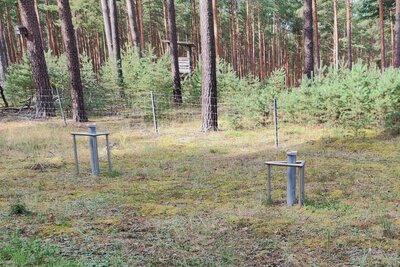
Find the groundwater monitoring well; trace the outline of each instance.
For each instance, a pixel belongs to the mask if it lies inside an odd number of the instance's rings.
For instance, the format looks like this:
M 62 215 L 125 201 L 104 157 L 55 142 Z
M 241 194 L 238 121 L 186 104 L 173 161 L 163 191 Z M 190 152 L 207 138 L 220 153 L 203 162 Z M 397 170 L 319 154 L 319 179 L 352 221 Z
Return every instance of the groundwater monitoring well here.
M 287 176 L 287 206 L 293 206 L 296 200 L 296 169 L 299 169 L 299 178 L 298 199 L 298 203 L 301 208 L 304 197 L 305 161 L 297 161 L 297 151 L 288 151 L 287 154 L 287 161 L 269 161 L 265 162 L 267 169 L 267 196 L 270 201 L 272 199 L 271 194 L 271 166 L 279 166 L 288 167 Z
M 107 157 L 108 165 L 108 171 L 111 172 L 112 170 L 110 150 L 109 142 L 109 138 L 110 132 L 97 132 L 97 128 L 96 124 L 91 124 L 86 126 L 88 127 L 88 132 L 71 132 L 73 139 L 74 156 L 76 169 L 76 173 L 79 174 L 79 167 L 78 154 L 76 138 L 78 136 L 84 136 L 88 137 L 89 147 L 90 160 L 91 170 L 92 175 L 98 176 L 100 172 L 99 162 L 98 149 L 97 137 L 101 136 L 105 136 L 106 142 Z

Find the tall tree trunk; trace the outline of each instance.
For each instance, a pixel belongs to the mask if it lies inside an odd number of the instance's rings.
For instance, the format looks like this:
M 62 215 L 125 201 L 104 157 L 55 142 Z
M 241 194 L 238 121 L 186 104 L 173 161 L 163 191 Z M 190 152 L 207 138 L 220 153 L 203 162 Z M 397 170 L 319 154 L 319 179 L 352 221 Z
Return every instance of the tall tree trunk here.
M 383 71 L 384 70 L 386 66 L 385 53 L 385 46 L 384 27 L 384 19 L 383 4 L 383 0 L 378 0 L 379 4 L 379 19 L 380 37 L 380 47 L 381 53 L 380 51 L 381 61 L 381 71 Z
M 252 53 L 251 48 L 252 48 L 250 32 L 250 1 L 252 0 L 247 0 L 246 3 L 246 15 L 245 26 L 246 42 L 246 46 L 245 44 L 246 50 L 245 48 L 246 53 L 246 57 L 244 60 L 244 64 L 245 68 L 244 72 L 245 72 L 249 73 L 251 68 L 251 55 Z
M 1 19 L 0 20 L 0 86 L 2 85 L 5 78 L 6 72 L 7 72 L 8 64 L 7 50 L 5 41 L 3 27 Z
M 178 53 L 177 34 L 176 22 L 175 17 L 175 13 L 174 0 L 167 0 L 168 25 L 169 41 L 169 47 L 171 66 L 172 77 L 173 87 L 173 95 L 174 103 L 178 105 L 182 103 L 182 98 L 181 85 L 179 71 Z
M 352 31 L 351 12 L 351 5 L 350 0 L 346 0 L 346 21 L 347 39 L 347 64 L 349 69 L 351 70 L 352 68 L 352 60 L 353 62 L 352 55 Z
M 15 45 L 16 45 L 15 37 L 13 32 L 14 31 L 9 28 L 11 28 L 10 21 L 8 4 L 5 9 L 5 15 L 6 19 L 5 20 L 5 29 L 3 29 L 7 32 L 4 32 L 5 36 L 6 47 L 8 48 L 8 58 L 10 63 L 15 63 L 17 60 L 16 49 Z M 4 11 L 4 10 L 0 9 L 0 12 L 3 13 Z
M 33 1 L 18 0 L 22 20 L 22 24 L 27 30 L 26 38 L 27 40 L 27 49 L 32 71 L 36 92 L 36 118 L 43 118 L 55 116 L 55 110 L 53 100 L 52 90 L 50 84 L 47 67 L 44 55 L 44 51 L 40 31 Z
M 136 0 L 136 5 L 138 16 L 138 23 L 140 34 L 140 39 L 142 51 L 145 49 L 145 44 L 143 19 L 143 9 L 142 0 Z
M 167 7 L 166 0 L 162 0 L 163 8 L 163 14 L 164 30 L 165 38 L 167 38 L 168 34 L 168 22 Z M 193 22 L 193 19 L 192 20 Z
M 312 5 L 312 0 L 304 0 L 304 74 L 309 78 L 311 78 L 313 74 L 314 67 L 313 44 L 313 28 Z
M 214 33 L 212 5 L 211 1 L 205 0 L 200 0 L 200 24 L 202 59 L 202 125 L 201 127 L 202 131 L 218 131 L 217 99 L 217 90 L 216 67 L 216 57 Z
M 391 49 L 391 66 L 394 66 L 395 56 L 395 42 L 394 37 L 395 39 L 394 32 L 394 26 L 392 18 L 393 14 L 392 9 L 389 9 L 390 27 L 390 31 Z
M 315 72 L 317 72 L 320 68 L 320 53 L 319 40 L 318 21 L 317 4 L 317 0 L 312 0 L 312 4 L 313 24 L 313 28 L 314 48 L 314 58 Z
M 400 0 L 396 0 L 395 22 L 395 55 L 394 66 L 395 68 L 399 68 L 400 66 Z
M 220 57 L 221 55 L 219 40 L 218 23 L 218 13 L 217 4 L 217 0 L 212 0 L 213 15 L 214 31 L 215 41 L 216 49 L 216 53 L 217 57 Z
M 111 59 L 113 56 L 113 52 L 112 39 L 111 30 L 110 15 L 109 8 L 107 0 L 101 0 L 102 11 L 104 24 L 104 30 L 106 39 L 108 55 Z
M 9 106 L 4 94 L 3 87 L 8 66 L 7 50 L 4 35 L 3 27 L 1 17 L 0 18 L 0 95 L 4 103 L 4 106 L 7 107 Z
M 238 62 L 237 57 L 236 38 L 237 40 L 236 33 L 236 0 L 230 0 L 231 9 L 230 20 L 230 29 L 231 49 L 231 58 L 232 66 L 235 72 L 238 73 Z
M 258 13 L 257 22 L 258 40 L 258 55 L 259 63 L 258 61 L 259 66 L 258 71 L 258 77 L 260 81 L 263 79 L 263 59 L 262 55 L 263 51 L 262 43 L 261 24 L 261 22 L 259 14 Z
M 87 118 L 85 113 L 84 102 L 83 89 L 82 85 L 80 69 L 80 65 L 76 43 L 75 33 L 72 21 L 72 17 L 70 7 L 69 0 L 58 0 L 59 15 L 61 23 L 61 28 L 65 49 L 66 55 L 68 62 L 68 67 L 71 91 L 71 96 L 73 119 L 76 122 L 86 122 Z
M 335 70 L 339 68 L 339 44 L 338 25 L 338 17 L 337 0 L 333 0 L 334 21 L 333 36 L 333 58 Z
M 54 36 L 54 25 L 51 13 L 50 12 L 47 8 L 46 10 L 46 16 L 47 32 L 48 44 L 52 54 L 54 56 L 58 55 L 58 54 L 55 37 Z M 46 0 L 46 4 L 48 8 L 49 6 L 49 2 L 50 1 Z
M 123 80 L 122 67 L 121 60 L 120 39 L 118 27 L 118 14 L 117 9 L 116 0 L 109 0 L 110 19 L 112 43 L 113 49 L 113 60 L 116 73 L 120 90 L 120 97 L 124 98 L 125 96 L 122 86 L 123 86 Z
M 191 25 L 192 37 L 192 41 L 195 45 L 194 49 L 194 53 L 192 53 L 193 62 L 193 66 L 196 66 L 198 57 L 198 52 L 200 48 L 199 44 L 198 35 L 198 21 L 197 16 L 198 18 L 198 13 L 196 9 L 196 0 L 191 0 Z
M 139 56 L 141 56 L 140 36 L 139 29 L 137 23 L 137 17 L 136 6 L 133 2 L 133 0 L 126 0 L 128 13 L 129 24 L 131 33 L 132 43 L 135 49 Z

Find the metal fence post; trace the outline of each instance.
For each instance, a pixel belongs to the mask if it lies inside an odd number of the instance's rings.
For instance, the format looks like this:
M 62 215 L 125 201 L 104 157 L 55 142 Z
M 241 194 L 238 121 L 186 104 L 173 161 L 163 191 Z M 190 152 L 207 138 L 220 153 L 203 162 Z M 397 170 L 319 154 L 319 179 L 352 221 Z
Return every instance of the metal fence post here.
M 155 97 L 152 91 L 151 92 L 151 98 L 152 108 L 153 120 L 155 133 L 157 134 L 159 133 L 158 126 L 157 116 L 156 101 Z
M 89 136 L 89 141 L 90 157 L 90 161 L 92 173 L 92 175 L 97 176 L 99 175 L 99 159 L 98 154 L 97 137 L 95 136 Z M 96 124 L 90 124 L 92 125 L 88 125 L 88 133 L 91 134 L 96 134 Z
M 296 167 L 288 167 L 287 180 L 287 204 L 288 206 L 292 206 L 295 202 L 296 186 Z M 296 162 L 297 155 L 297 151 L 291 151 L 287 153 L 287 162 L 293 164 L 297 163 Z
M 61 96 L 57 87 L 55 89 L 58 97 L 59 103 L 61 114 L 64 124 L 64 126 L 67 126 L 66 118 L 64 110 L 62 101 Z
M 273 106 L 274 126 L 275 142 L 275 147 L 277 148 L 279 147 L 278 132 L 278 125 L 277 104 L 277 99 L 275 96 Z
M 73 135 L 73 141 L 74 157 L 76 170 L 76 174 L 79 174 L 79 166 L 78 155 L 77 146 L 76 137 L 77 136 Z

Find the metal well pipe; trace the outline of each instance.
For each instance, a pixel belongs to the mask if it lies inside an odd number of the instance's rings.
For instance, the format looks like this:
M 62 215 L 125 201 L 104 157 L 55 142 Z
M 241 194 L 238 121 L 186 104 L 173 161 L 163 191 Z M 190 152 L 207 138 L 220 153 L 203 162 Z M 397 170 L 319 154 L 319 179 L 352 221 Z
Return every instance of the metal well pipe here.
M 295 203 L 296 199 L 295 194 L 296 196 L 296 167 L 288 167 L 287 178 L 287 206 L 291 206 Z M 290 164 L 296 163 L 297 151 L 291 151 L 287 153 L 287 159 L 288 163 L 292 163 Z
M 97 176 L 99 175 L 99 159 L 98 154 L 97 137 L 95 136 L 89 136 L 89 144 L 90 160 L 92 175 Z M 96 124 L 90 124 L 92 125 L 88 125 L 88 133 L 91 134 L 96 134 Z

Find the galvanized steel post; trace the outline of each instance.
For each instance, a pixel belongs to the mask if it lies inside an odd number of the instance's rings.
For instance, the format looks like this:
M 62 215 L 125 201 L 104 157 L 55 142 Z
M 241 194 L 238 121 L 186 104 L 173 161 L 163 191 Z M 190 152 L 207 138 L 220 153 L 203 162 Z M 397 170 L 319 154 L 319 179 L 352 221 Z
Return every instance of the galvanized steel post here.
M 99 174 L 99 159 L 98 154 L 97 137 L 95 136 L 89 136 L 90 163 L 91 165 L 92 175 L 98 176 Z M 91 134 L 95 135 L 96 133 L 96 124 L 90 124 L 92 125 L 88 125 L 88 133 Z
M 296 167 L 288 167 L 287 180 L 287 206 L 291 206 L 295 203 L 296 199 L 295 195 L 296 191 Z M 294 164 L 296 163 L 297 151 L 291 151 L 287 153 L 288 158 L 287 159 L 288 163 Z
M 155 133 L 158 134 L 159 132 L 158 127 L 157 114 L 156 101 L 155 96 L 151 90 L 151 100 L 152 108 L 153 120 Z
M 277 99 L 276 97 L 274 98 L 273 111 L 274 123 L 274 127 L 275 147 L 278 148 L 279 148 L 278 131 L 278 124 L 277 103 Z

